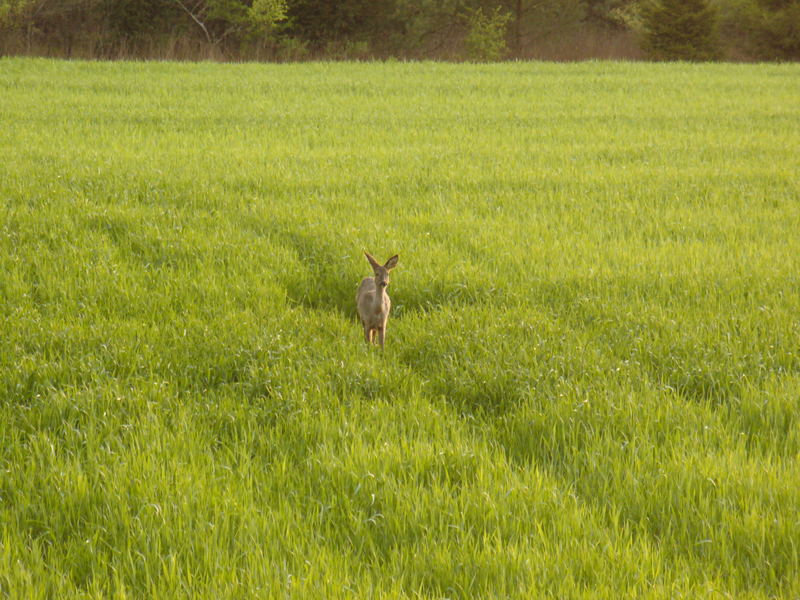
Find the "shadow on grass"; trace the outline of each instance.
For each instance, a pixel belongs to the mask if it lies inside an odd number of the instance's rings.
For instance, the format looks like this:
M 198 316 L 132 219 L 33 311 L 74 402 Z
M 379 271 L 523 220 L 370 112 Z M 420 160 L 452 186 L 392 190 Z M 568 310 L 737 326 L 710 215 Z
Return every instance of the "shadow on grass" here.
M 357 320 L 356 305 L 356 293 L 361 280 L 373 274 L 359 247 L 355 247 L 352 240 L 330 233 L 321 234 L 313 230 L 303 232 L 293 229 L 291 225 L 276 222 L 266 227 L 259 225 L 260 233 L 268 235 L 281 245 L 291 249 L 296 256 L 296 261 L 277 276 L 291 303 L 315 310 L 335 311 L 344 318 Z M 485 276 L 477 280 L 469 277 L 461 278 L 450 273 L 420 274 L 401 257 L 400 267 L 393 274 L 393 282 L 389 290 L 392 301 L 392 319 L 402 319 L 408 314 L 432 312 L 446 307 L 465 306 L 498 301 L 504 297 L 504 292 Z
M 147 231 L 145 227 L 134 219 L 115 214 L 104 213 L 104 214 L 87 216 L 86 223 L 89 230 L 105 235 L 115 247 L 127 256 L 131 256 L 145 267 L 152 268 L 174 268 L 193 263 L 197 261 L 197 254 L 194 250 L 187 247 L 184 242 L 177 239 L 167 239 L 157 231 Z

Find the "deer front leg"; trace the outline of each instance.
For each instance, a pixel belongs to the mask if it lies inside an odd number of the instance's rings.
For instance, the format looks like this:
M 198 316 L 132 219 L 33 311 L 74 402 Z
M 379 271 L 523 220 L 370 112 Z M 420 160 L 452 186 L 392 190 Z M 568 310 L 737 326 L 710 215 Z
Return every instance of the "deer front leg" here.
M 370 327 L 365 323 L 362 322 L 362 323 L 364 330 L 364 331 L 365 340 L 368 346 L 372 343 L 372 331 Z

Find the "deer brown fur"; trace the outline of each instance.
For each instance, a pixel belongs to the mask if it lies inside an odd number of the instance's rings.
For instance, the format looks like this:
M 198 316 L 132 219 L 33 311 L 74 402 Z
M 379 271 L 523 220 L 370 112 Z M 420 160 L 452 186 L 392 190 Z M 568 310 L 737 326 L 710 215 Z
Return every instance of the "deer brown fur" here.
M 363 326 L 365 339 L 368 345 L 374 343 L 374 335 L 377 331 L 377 340 L 380 346 L 384 347 L 387 323 L 391 306 L 391 302 L 386 290 L 389 283 L 389 272 L 396 267 L 398 260 L 398 255 L 394 255 L 382 266 L 370 253 L 365 252 L 366 257 L 374 271 L 374 277 L 363 278 L 358 288 L 356 299 L 358 314 Z

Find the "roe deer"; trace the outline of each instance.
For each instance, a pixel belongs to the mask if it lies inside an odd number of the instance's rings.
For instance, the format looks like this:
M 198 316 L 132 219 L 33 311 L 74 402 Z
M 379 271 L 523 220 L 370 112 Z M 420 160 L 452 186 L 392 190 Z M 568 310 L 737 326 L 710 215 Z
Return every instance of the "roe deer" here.
M 393 255 L 382 267 L 370 253 L 365 252 L 366 257 L 373 269 L 375 276 L 362 279 L 357 292 L 356 299 L 358 313 L 364 329 L 364 333 L 367 344 L 373 343 L 373 335 L 377 330 L 379 343 L 382 349 L 384 346 L 386 326 L 391 306 L 391 302 L 386 290 L 389 283 L 389 271 L 396 267 L 398 260 L 398 255 Z

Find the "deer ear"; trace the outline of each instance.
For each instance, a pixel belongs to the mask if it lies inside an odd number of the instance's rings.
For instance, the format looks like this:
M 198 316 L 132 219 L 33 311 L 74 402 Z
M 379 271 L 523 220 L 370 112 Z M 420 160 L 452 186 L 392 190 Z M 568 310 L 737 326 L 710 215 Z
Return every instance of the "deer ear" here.
M 396 267 L 398 262 L 398 255 L 395 255 L 388 259 L 384 266 L 385 269 L 390 270 Z
M 380 268 L 380 265 L 374 257 L 367 252 L 365 251 L 364 253 L 367 259 L 371 265 L 373 269 L 373 270 L 377 272 L 377 269 Z

